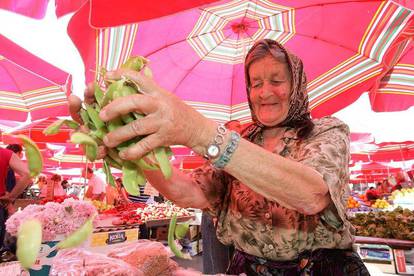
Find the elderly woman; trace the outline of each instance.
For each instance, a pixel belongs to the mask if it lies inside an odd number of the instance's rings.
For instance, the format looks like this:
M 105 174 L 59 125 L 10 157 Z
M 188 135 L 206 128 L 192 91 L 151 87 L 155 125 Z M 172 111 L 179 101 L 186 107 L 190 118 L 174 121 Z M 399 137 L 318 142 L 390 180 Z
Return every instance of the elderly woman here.
M 217 237 L 225 244 L 233 244 L 236 249 L 227 273 L 238 274 L 244 272 L 250 275 L 303 275 L 307 273 L 314 275 L 369 275 L 358 255 L 351 250 L 352 243 L 351 226 L 345 215 L 344 197 L 347 191 L 349 151 L 348 126 L 333 117 L 313 121 L 309 115 L 305 75 L 301 61 L 277 42 L 267 39 L 258 42 L 250 49 L 245 62 L 247 93 L 253 121 L 242 133 L 242 139 L 235 131 L 228 131 L 221 125 L 203 116 L 171 93 L 161 88 L 152 80 L 132 71 L 120 69 L 107 74 L 107 78 L 116 79 L 126 76 L 139 84 L 144 93 L 118 99 L 103 108 L 100 114 L 102 120 L 107 121 L 130 112 L 145 113 L 145 117 L 109 133 L 104 139 L 106 146 L 113 147 L 138 135 L 148 135 L 135 145 L 120 153 L 121 158 L 132 160 L 159 146 L 181 144 L 206 157 L 208 163 L 187 176 L 176 169 L 170 180 L 165 180 L 159 171 L 146 171 L 146 177 L 163 195 L 181 206 L 200 208 L 217 217 Z M 91 101 L 92 91 L 87 91 L 85 101 Z M 79 102 L 73 101 L 72 111 L 79 109 Z

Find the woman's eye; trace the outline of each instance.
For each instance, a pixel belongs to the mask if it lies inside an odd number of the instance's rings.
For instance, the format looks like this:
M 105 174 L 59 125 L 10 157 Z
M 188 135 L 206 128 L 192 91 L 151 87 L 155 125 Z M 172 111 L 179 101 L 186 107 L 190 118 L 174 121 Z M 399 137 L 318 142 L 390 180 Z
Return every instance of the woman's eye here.
M 260 82 L 256 82 L 258 83 L 253 83 L 252 86 L 252 88 L 256 88 L 260 87 L 262 83 Z

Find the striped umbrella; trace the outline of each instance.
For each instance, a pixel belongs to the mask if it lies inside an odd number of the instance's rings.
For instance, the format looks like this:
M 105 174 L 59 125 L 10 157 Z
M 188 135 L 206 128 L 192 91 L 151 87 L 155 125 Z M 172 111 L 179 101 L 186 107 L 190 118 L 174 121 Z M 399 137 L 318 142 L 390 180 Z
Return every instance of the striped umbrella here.
M 414 106 L 414 42 L 412 41 L 406 46 L 409 50 L 405 52 L 398 61 L 387 73 L 380 81 L 377 86 L 372 89 L 369 94 L 372 107 L 374 111 L 399 111 L 407 109 Z M 411 35 L 414 36 L 414 26 Z
M 67 104 L 67 96 L 71 91 L 71 75 L 61 70 L 42 60 L 1 35 L 0 36 L 0 119 L 5 119 L 15 121 L 26 121 L 30 112 L 32 121 L 53 116 L 65 116 L 69 115 Z
M 111 70 L 119 66 L 131 55 L 143 55 L 150 59 L 155 78 L 160 85 L 173 92 L 206 116 L 221 122 L 236 118 L 245 123 L 250 120 L 250 113 L 247 102 L 245 88 L 243 61 L 245 54 L 256 40 L 264 38 L 276 39 L 303 59 L 309 82 L 308 90 L 312 112 L 315 117 L 331 114 L 352 103 L 364 92 L 374 85 L 376 78 L 380 77 L 386 67 L 392 66 L 393 57 L 400 54 L 403 49 L 393 46 L 402 40 L 413 22 L 414 12 L 393 1 L 380 0 L 366 1 L 305 1 L 231 0 L 217 2 L 183 11 L 172 15 L 117 27 L 94 29 L 89 26 L 90 14 L 96 27 L 101 25 L 88 5 L 84 5 L 74 16 L 68 26 L 68 32 L 80 52 L 86 67 L 87 80 L 91 81 L 97 77 L 94 73 L 101 67 Z M 104 21 L 108 26 L 111 16 L 113 24 L 121 24 L 122 18 L 111 12 Z M 160 1 L 153 1 L 152 5 L 157 5 Z

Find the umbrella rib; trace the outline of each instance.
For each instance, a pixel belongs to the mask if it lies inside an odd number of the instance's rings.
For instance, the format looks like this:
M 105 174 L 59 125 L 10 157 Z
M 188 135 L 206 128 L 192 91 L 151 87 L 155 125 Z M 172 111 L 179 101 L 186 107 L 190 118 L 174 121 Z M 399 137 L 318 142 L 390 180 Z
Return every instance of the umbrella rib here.
M 181 84 L 187 77 L 196 66 L 203 60 L 204 60 L 204 56 L 205 57 L 209 54 L 220 45 L 221 45 L 223 41 L 229 37 L 230 36 L 226 36 L 221 42 L 216 44 L 216 46 L 211 49 L 192 66 L 187 72 L 184 76 L 179 82 L 173 90 L 174 91 L 178 90 L 177 89 Z
M 202 36 L 203 35 L 205 35 L 216 32 L 214 31 L 209 31 L 211 32 L 207 32 L 197 35 L 198 36 L 187 37 L 183 39 L 181 39 L 177 41 L 167 44 L 157 49 L 152 51 L 153 52 L 146 53 L 145 55 L 147 58 L 154 54 L 158 53 L 158 52 L 167 48 L 178 44 L 187 41 L 189 39 Z

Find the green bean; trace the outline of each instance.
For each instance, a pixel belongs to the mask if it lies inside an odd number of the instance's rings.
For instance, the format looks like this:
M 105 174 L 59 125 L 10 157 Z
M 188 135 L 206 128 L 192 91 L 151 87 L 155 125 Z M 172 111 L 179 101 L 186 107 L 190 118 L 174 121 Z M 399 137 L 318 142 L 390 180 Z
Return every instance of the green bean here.
M 58 133 L 59 133 L 60 129 L 64 123 L 66 125 L 70 128 L 75 129 L 79 128 L 79 124 L 73 120 L 61 119 L 62 120 L 58 120 L 49 125 L 49 126 L 41 132 L 46 135 L 54 135 Z
M 88 114 L 89 117 L 94 125 L 95 128 L 98 129 L 103 128 L 105 127 L 105 123 L 100 119 L 98 111 L 95 110 L 92 106 L 88 105 L 87 107 L 86 105 L 86 110 Z
M 141 168 L 137 167 L 136 166 L 137 177 L 136 175 L 136 180 L 139 186 L 145 186 L 146 182 L 146 179 L 144 174 Z
M 91 162 L 95 161 L 97 156 L 98 146 L 95 140 L 91 137 L 86 134 L 80 132 L 76 132 L 71 135 L 71 142 L 75 144 L 80 144 L 85 145 L 85 153 L 87 157 Z
M 101 106 L 102 106 L 104 95 L 104 93 L 97 82 L 95 82 L 94 85 L 94 93 L 96 101 L 100 107 Z
M 103 160 L 103 165 L 104 171 L 106 175 L 106 179 L 107 183 L 109 183 L 112 187 L 116 188 L 116 186 L 113 176 L 111 172 L 110 167 L 108 163 L 105 158 L 104 162 Z
M 170 163 L 166 152 L 165 147 L 159 147 L 154 149 L 154 154 L 157 161 L 159 165 L 160 169 L 164 176 L 167 180 L 171 178 L 172 174 L 172 168 Z
M 59 249 L 64 249 L 78 246 L 80 245 L 92 234 L 93 230 L 93 220 L 95 216 L 93 216 L 90 218 L 78 229 L 63 240 L 59 242 L 56 246 Z
M 189 229 L 190 223 L 188 220 L 187 222 L 181 223 L 176 225 L 175 232 L 175 237 L 178 239 L 183 239 L 186 235 Z
M 17 240 L 17 246 L 16 255 L 22 267 L 26 269 L 30 268 L 35 262 L 39 253 L 41 248 L 42 236 L 42 226 L 39 220 L 35 219 L 31 219 L 23 222 L 20 226 L 18 231 Z
M 159 169 L 156 165 L 150 164 L 147 163 L 143 158 L 139 158 L 139 159 L 133 161 L 137 166 L 143 170 L 157 170 Z
M 128 161 L 124 161 L 123 164 L 122 168 L 123 178 L 123 185 L 128 193 L 134 196 L 139 196 L 140 192 L 138 186 L 139 186 L 138 179 L 139 181 L 138 175 L 138 171 L 136 165 L 133 163 Z
M 93 131 L 90 132 L 90 135 L 95 138 L 95 137 L 99 139 L 101 141 L 102 141 L 104 137 L 108 132 L 106 129 L 106 127 L 102 127 L 104 128 L 97 129 Z
M 121 164 L 122 166 L 123 161 L 119 156 L 117 151 L 116 150 L 112 148 L 108 148 L 107 151 L 107 155 L 112 159 L 119 164 Z
M 107 123 L 107 127 L 109 131 L 112 131 L 118 128 L 123 126 L 124 124 L 121 118 L 120 117 L 116 117 L 118 118 L 115 118 L 111 120 Z
M 102 106 L 106 106 L 109 102 L 113 100 L 113 98 L 115 91 L 121 89 L 123 86 L 125 82 L 126 81 L 122 79 L 114 82 L 109 85 L 107 90 L 103 98 L 101 107 Z
M 36 144 L 36 143 L 31 140 L 31 139 L 24 135 L 18 135 L 17 138 L 19 138 L 22 142 L 25 149 L 26 155 L 27 161 L 28 159 L 28 166 L 30 173 L 30 177 L 34 177 L 40 174 L 42 170 L 43 166 L 43 159 L 39 149 Z
M 80 110 L 80 115 L 83 122 L 84 122 L 84 126 L 85 125 L 89 128 L 93 128 L 94 125 L 91 122 L 88 114 L 86 110 L 86 109 L 81 108 L 83 109 Z
M 191 259 L 191 256 L 188 254 L 183 254 L 176 246 L 175 240 L 174 236 L 176 227 L 177 219 L 177 214 L 175 213 L 171 218 L 168 230 L 168 245 L 173 253 L 174 253 L 176 257 L 184 259 Z
M 107 163 L 110 166 L 116 168 L 120 170 L 122 170 L 122 165 L 118 163 L 109 156 L 108 155 L 104 157 L 104 159 Z
M 141 56 L 136 56 L 134 57 L 129 57 L 126 62 L 122 65 L 121 64 L 121 68 L 134 70 L 136 71 L 140 71 L 148 62 L 149 61 L 145 58 Z

